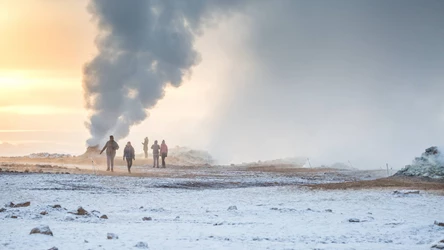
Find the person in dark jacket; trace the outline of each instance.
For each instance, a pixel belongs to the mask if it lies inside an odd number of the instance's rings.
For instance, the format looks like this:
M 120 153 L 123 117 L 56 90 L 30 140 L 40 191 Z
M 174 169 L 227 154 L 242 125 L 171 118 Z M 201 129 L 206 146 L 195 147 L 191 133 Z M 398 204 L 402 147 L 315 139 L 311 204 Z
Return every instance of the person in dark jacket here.
M 128 169 L 128 172 L 131 173 L 132 161 L 135 160 L 135 153 L 134 149 L 131 144 L 131 142 L 128 142 L 124 150 L 123 160 L 126 160 Z
M 159 147 L 158 142 L 156 139 L 155 141 L 151 148 L 153 151 L 153 167 L 154 169 L 157 165 L 157 168 L 159 168 L 159 155 L 160 145 Z
M 149 141 L 147 136 L 144 140 L 143 144 L 142 142 L 143 146 L 143 150 L 145 154 L 145 158 L 148 158 L 148 145 Z
M 105 171 L 109 171 L 113 172 L 114 163 L 114 159 L 116 154 L 116 152 L 119 148 L 119 146 L 114 140 L 114 138 L 111 134 L 110 139 L 105 145 L 101 151 L 100 153 L 101 155 L 106 148 L 107 162 L 107 170 Z

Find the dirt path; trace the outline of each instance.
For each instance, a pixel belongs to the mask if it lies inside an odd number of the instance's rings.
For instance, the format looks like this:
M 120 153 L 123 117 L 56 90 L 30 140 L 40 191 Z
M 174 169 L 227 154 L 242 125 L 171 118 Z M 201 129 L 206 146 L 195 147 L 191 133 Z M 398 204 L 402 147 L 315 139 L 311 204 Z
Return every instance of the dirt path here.
M 414 189 L 421 190 L 436 191 L 444 196 L 444 180 L 440 179 L 435 179 L 415 177 L 410 177 L 392 176 L 392 177 L 370 180 L 357 181 L 338 183 L 329 183 L 323 184 L 305 185 L 312 189 L 332 190 L 361 189 L 376 189 L 380 188 L 389 189 Z

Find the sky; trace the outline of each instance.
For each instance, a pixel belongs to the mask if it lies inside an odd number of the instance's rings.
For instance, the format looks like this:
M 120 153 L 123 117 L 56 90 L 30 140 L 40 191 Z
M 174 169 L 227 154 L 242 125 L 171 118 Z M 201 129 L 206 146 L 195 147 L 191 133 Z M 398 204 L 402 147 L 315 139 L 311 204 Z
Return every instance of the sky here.
M 444 112 L 444 2 L 438 0 L 416 1 L 356 1 L 346 0 L 324 1 L 300 1 L 279 0 L 275 1 L 247 1 L 244 7 L 228 16 L 220 17 L 204 25 L 203 30 L 194 41 L 194 49 L 200 54 L 201 60 L 184 78 L 181 87 L 167 86 L 164 97 L 149 111 L 149 117 L 142 123 L 132 128 L 129 136 L 120 142 L 132 141 L 136 146 L 146 135 L 151 139 L 165 139 L 170 146 L 178 145 L 207 150 L 223 163 L 264 160 L 287 157 L 310 157 L 313 164 L 331 164 L 335 162 L 350 162 L 359 168 L 379 168 L 387 163 L 399 168 L 408 163 L 428 146 L 443 144 Z M 17 144 L 35 145 L 27 151 L 52 151 L 82 154 L 89 135 L 84 123 L 88 120 L 88 112 L 85 108 L 82 87 L 82 69 L 97 53 L 95 41 L 99 29 L 87 9 L 88 1 L 19 0 L 15 1 L 0 1 L 0 104 L 0 141 Z

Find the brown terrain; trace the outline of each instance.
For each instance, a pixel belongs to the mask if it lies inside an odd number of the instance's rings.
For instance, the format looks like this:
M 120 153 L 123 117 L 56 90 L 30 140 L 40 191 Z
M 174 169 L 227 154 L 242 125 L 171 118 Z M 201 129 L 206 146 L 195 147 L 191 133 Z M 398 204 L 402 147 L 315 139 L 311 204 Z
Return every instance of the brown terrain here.
M 106 159 L 102 156 L 96 155 L 90 156 L 84 156 L 64 158 L 55 158 L 35 159 L 27 157 L 6 157 L 0 158 L 0 173 L 40 173 L 63 174 L 90 174 L 116 176 L 151 177 L 166 178 L 229 178 L 233 176 L 246 176 L 250 177 L 265 174 L 270 176 L 303 178 L 304 179 L 314 181 L 321 181 L 327 179 L 334 183 L 312 184 L 300 184 L 311 189 L 333 190 L 356 189 L 414 189 L 432 191 L 440 194 L 444 194 L 444 180 L 426 178 L 395 176 L 387 177 L 385 171 L 378 170 L 374 171 L 343 170 L 327 168 L 302 168 L 301 166 L 287 165 L 260 165 L 256 164 L 252 165 L 212 166 L 207 164 L 190 166 L 170 165 L 165 169 L 152 168 L 152 163 L 151 159 L 136 158 L 131 175 L 127 172 L 124 161 L 120 158 L 116 157 L 115 165 L 115 172 L 110 172 L 104 171 L 106 168 Z

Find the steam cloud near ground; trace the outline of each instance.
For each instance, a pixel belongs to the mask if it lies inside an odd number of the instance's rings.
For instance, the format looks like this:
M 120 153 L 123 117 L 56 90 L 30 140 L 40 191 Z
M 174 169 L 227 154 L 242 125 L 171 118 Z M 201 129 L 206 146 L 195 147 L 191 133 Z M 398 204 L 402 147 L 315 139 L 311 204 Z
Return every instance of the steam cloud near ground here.
M 163 89 L 169 83 L 179 87 L 183 77 L 199 62 L 199 55 L 193 44 L 204 23 L 210 20 L 215 21 L 220 13 L 235 12 L 242 16 L 229 35 L 246 37 L 241 48 L 245 55 L 232 55 L 234 64 L 253 62 L 251 70 L 246 71 L 241 67 L 232 71 L 233 79 L 221 87 L 228 100 L 213 111 L 211 134 L 207 148 L 218 159 L 223 162 L 279 158 L 283 156 L 311 156 L 320 163 L 351 160 L 355 167 L 379 167 L 388 163 L 401 167 L 429 146 L 440 144 L 444 139 L 444 102 L 442 97 L 444 86 L 441 71 L 444 65 L 443 29 L 444 17 L 444 3 L 437 1 L 365 1 L 307 1 L 247 1 L 244 8 L 230 1 L 194 1 L 190 6 L 181 5 L 182 1 L 137 1 L 133 4 L 104 1 L 92 1 L 91 8 L 102 32 L 98 40 L 100 54 L 85 67 L 85 87 L 87 107 L 94 112 L 89 125 L 92 137 L 87 144 L 97 144 L 112 131 L 119 139 L 127 136 L 131 125 L 140 123 L 147 115 L 146 111 L 165 95 Z M 236 26 L 247 27 L 248 34 L 237 34 Z M 153 22 L 164 22 L 166 29 L 159 29 Z

